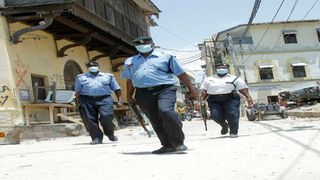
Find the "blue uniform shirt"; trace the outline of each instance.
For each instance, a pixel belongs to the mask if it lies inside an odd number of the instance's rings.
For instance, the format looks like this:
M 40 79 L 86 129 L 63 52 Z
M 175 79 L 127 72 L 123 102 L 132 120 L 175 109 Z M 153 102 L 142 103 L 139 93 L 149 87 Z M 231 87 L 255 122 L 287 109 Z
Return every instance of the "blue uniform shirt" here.
M 154 50 L 146 59 L 140 54 L 134 56 L 127 59 L 124 64 L 124 69 L 120 78 L 131 79 L 134 87 L 142 88 L 147 87 L 151 87 L 160 85 L 165 84 L 175 84 L 177 83 L 173 76 L 173 75 L 178 76 L 186 72 L 182 68 L 177 62 L 176 58 L 174 56 L 160 52 Z
M 94 96 L 99 96 L 108 95 L 112 93 L 112 91 L 118 90 L 121 89 L 117 82 L 112 74 L 98 72 L 100 73 L 96 76 L 95 76 L 88 72 L 88 73 L 81 74 L 77 76 L 75 84 L 75 91 L 83 95 Z

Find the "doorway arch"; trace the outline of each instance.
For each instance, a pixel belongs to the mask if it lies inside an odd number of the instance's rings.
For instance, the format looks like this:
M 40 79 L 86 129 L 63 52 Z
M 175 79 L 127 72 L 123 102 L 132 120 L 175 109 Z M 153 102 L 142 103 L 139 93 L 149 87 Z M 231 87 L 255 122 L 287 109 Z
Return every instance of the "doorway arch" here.
M 83 72 L 81 68 L 78 64 L 78 63 L 72 60 L 70 60 L 65 64 L 64 69 L 64 77 L 65 85 L 66 89 L 71 90 L 75 90 L 75 82 L 77 75 L 83 73 Z

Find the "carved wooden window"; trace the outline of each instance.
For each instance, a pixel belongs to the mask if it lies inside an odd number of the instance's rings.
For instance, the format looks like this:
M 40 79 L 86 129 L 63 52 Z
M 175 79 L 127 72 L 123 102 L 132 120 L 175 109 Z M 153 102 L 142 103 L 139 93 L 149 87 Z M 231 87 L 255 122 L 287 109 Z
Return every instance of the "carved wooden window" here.
M 106 16 L 105 7 L 104 2 L 100 0 L 96 0 L 95 2 L 96 2 L 95 6 L 96 4 L 96 14 L 101 17 L 105 19 L 107 19 Z
M 124 23 L 124 29 L 126 33 L 131 34 L 130 25 L 130 21 L 125 17 L 123 17 Z
M 115 19 L 116 25 L 119 29 L 124 30 L 124 27 L 123 18 L 121 14 L 122 13 L 120 13 L 116 11 L 115 12 Z
M 116 25 L 115 20 L 115 16 L 114 9 L 107 5 L 105 5 L 106 17 L 107 21 L 114 25 Z
M 84 0 L 84 3 L 85 7 L 94 13 L 95 13 L 95 0 Z

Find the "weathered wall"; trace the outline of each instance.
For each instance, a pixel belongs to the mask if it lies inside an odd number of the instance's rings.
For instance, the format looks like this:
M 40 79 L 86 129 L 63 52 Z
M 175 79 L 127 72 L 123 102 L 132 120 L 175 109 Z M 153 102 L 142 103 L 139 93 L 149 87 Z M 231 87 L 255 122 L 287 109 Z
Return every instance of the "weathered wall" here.
M 255 25 L 250 28 L 249 35 L 252 36 L 254 44 L 253 45 L 243 46 L 245 51 L 242 57 L 237 51 L 237 56 L 238 64 L 244 64 L 247 82 L 249 83 L 251 94 L 255 100 L 266 102 L 267 100 L 267 96 L 276 95 L 280 92 L 289 90 L 298 87 L 306 87 L 320 80 L 320 43 L 317 36 L 316 29 L 320 27 L 320 22 L 312 22 L 304 23 L 298 22 L 300 23 L 275 24 L 270 27 L 267 34 L 253 54 L 248 53 L 249 46 L 253 47 L 256 46 L 268 25 L 269 24 L 261 25 Z M 274 79 L 270 80 L 261 80 L 259 73 L 259 65 L 263 64 L 273 65 L 273 71 Z M 284 44 L 282 29 L 293 30 L 298 31 L 297 38 L 298 43 L 294 44 Z M 296 63 L 298 62 L 305 63 L 306 77 L 300 78 L 294 78 L 293 76 L 291 63 Z M 244 74 L 242 70 L 242 78 Z
M 0 125 L 5 126 L 12 126 L 21 124 L 23 122 L 21 114 L 21 110 L 19 104 L 19 100 L 17 97 L 17 93 L 12 69 L 11 68 L 10 54 L 8 51 L 10 47 L 9 40 L 7 23 L 5 18 L 0 17 L 0 60 L 1 61 L 0 66 Z
M 2 108 L 13 108 L 18 110 L 20 118 L 20 124 L 22 121 L 21 104 L 31 103 L 33 99 L 33 92 L 32 88 L 31 75 L 38 75 L 45 78 L 45 85 L 49 86 L 56 82 L 59 89 L 64 89 L 65 87 L 63 70 L 66 63 L 70 60 L 75 61 L 81 68 L 83 72 L 87 71 L 85 64 L 89 62 L 89 59 L 99 54 L 98 52 L 92 52 L 88 53 L 83 46 L 70 49 L 66 51 L 67 56 L 61 58 L 57 57 L 57 49 L 71 43 L 65 40 L 57 41 L 57 42 L 53 39 L 52 35 L 42 31 L 40 31 L 24 34 L 21 38 L 22 42 L 14 46 L 9 40 L 8 32 L 6 21 L 3 17 L 1 17 L 0 32 L 0 45 L 2 50 L 0 53 L 2 63 L 0 65 L 0 84 L 2 88 L 0 104 Z M 48 120 L 48 113 L 44 110 L 39 109 L 31 112 L 30 120 Z M 106 72 L 112 72 L 112 70 L 109 58 L 103 58 L 99 60 L 101 67 L 101 71 Z M 10 124 L 17 118 L 6 114 L 0 111 L 0 126 L 4 124 Z M 21 89 L 29 90 L 30 96 L 30 100 L 24 101 L 20 100 L 19 93 Z M 26 26 L 19 23 L 9 24 L 10 32 L 14 32 Z

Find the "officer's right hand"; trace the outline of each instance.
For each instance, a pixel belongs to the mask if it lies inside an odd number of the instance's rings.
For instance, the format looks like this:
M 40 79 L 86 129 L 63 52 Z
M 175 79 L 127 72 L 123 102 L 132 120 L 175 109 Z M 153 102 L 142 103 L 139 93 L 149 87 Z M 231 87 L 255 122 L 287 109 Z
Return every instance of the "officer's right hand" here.
M 189 91 L 189 99 L 191 100 L 195 100 L 199 99 L 199 95 L 197 90 L 195 89 L 193 89 Z

